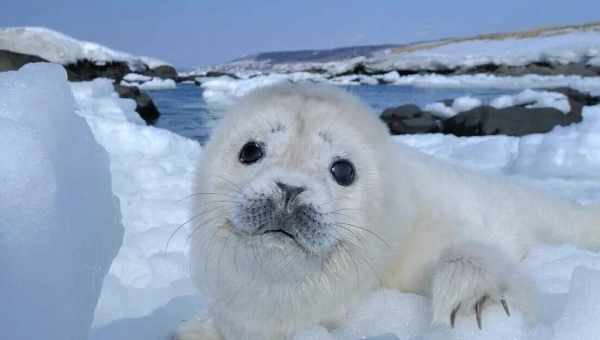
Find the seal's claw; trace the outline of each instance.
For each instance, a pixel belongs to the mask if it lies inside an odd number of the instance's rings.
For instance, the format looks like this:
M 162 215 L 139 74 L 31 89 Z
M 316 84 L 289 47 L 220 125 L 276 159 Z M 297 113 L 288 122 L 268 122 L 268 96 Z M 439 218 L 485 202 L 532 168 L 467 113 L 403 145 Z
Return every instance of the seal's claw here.
M 460 303 L 451 311 L 450 318 L 450 322 L 451 328 L 454 328 L 455 321 L 456 315 L 458 311 L 460 308 L 461 304 Z
M 507 316 L 510 317 L 511 313 L 510 315 L 510 309 L 509 311 L 508 305 L 505 299 L 500 299 L 501 304 Z
M 484 296 L 477 301 L 474 306 L 476 319 L 478 327 L 481 331 L 482 327 L 482 324 L 481 315 L 485 301 L 486 301 L 487 297 L 485 294 Z

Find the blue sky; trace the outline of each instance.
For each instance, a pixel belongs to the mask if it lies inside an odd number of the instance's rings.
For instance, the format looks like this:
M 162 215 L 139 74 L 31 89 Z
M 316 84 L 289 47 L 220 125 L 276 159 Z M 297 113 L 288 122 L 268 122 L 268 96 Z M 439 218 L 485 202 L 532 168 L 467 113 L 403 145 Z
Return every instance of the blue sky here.
M 69 0 L 38 1 L 24 0 L 2 0 L 0 12 L 0 26 L 43 26 L 58 30 L 79 39 L 93 41 L 134 54 L 154 56 L 171 62 L 180 67 L 192 67 L 219 63 L 245 55 L 262 51 L 335 47 L 362 44 L 398 43 L 503 31 L 510 31 L 549 25 L 560 25 L 600 20 L 600 0 L 498 0 L 490 1 L 480 0 L 356 1 L 352 0 L 338 1 L 313 0 L 297 1 L 162 0 L 115 0 L 93 1 Z

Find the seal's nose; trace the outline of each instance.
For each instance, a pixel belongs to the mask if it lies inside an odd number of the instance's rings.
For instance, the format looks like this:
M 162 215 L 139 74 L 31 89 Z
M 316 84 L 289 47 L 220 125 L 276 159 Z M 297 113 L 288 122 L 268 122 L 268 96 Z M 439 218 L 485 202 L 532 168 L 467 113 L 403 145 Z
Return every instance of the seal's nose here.
M 305 191 L 305 187 L 294 186 L 279 182 L 275 182 L 282 192 L 284 197 L 285 208 L 287 209 L 289 203 L 295 199 L 299 194 Z

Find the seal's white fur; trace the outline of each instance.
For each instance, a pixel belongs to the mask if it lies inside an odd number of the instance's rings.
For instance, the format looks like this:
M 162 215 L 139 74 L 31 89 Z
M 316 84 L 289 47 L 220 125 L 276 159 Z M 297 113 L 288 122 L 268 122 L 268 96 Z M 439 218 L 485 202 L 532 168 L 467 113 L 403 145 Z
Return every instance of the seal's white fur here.
M 313 85 L 285 85 L 258 90 L 247 96 L 228 112 L 206 148 L 197 179 L 196 212 L 199 218 L 192 234 L 191 257 L 193 279 L 205 298 L 209 298 L 211 318 L 203 323 L 191 321 L 182 328 L 180 339 L 283 339 L 299 329 L 318 323 L 333 328 L 348 307 L 376 287 L 390 287 L 432 296 L 434 323 L 448 324 L 450 313 L 460 305 L 460 313 L 472 315 L 474 303 L 484 295 L 492 302 L 502 299 L 533 317 L 531 285 L 517 264 L 536 242 L 569 242 L 588 248 L 600 245 L 600 212 L 515 185 L 507 179 L 485 176 L 440 162 L 411 148 L 393 143 L 383 123 L 355 98 L 336 88 Z M 311 188 L 307 198 L 324 210 L 339 214 L 345 221 L 325 235 L 340 244 L 317 256 L 311 255 L 293 245 L 264 238 L 259 242 L 243 238 L 231 232 L 232 207 L 242 192 L 267 190 L 278 179 Z M 329 166 L 336 157 L 349 158 L 356 167 L 357 181 L 348 187 L 338 186 L 329 174 Z M 258 140 L 266 144 L 265 158 L 252 167 L 238 163 L 239 149 L 250 140 Z

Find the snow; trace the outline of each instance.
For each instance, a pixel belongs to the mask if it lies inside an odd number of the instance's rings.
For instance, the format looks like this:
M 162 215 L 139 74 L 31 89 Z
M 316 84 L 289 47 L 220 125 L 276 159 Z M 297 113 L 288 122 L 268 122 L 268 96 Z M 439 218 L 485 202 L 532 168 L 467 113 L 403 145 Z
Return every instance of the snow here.
M 367 56 L 363 56 L 326 62 L 304 62 L 272 63 L 268 60 L 256 60 L 248 58 L 225 64 L 211 67 L 210 70 L 234 73 L 257 71 L 268 73 L 289 73 L 319 70 L 328 78 L 350 73 L 358 67 L 363 67 L 373 74 L 379 74 L 399 70 L 420 71 L 443 71 L 470 68 L 489 64 L 511 66 L 522 66 L 534 63 L 560 65 L 575 63 L 592 66 L 600 66 L 600 24 L 594 23 L 586 25 L 541 29 L 524 32 L 447 39 L 403 45 L 396 48 L 388 48 L 375 51 Z M 196 71 L 199 75 L 205 68 Z
M 508 89 L 544 88 L 567 87 L 571 87 L 578 90 L 586 92 L 590 92 L 594 95 L 600 94 L 600 77 L 592 77 L 570 76 L 559 75 L 553 76 L 532 75 L 516 76 L 498 76 L 486 74 L 447 76 L 432 74 L 426 75 L 411 75 L 402 77 L 393 84 L 396 85 L 410 85 L 420 87 L 461 88 L 485 88 Z
M 542 178 L 549 177 L 576 177 L 580 179 L 597 179 L 600 172 L 600 156 L 598 150 L 600 150 L 600 110 L 598 105 L 594 107 L 584 107 L 582 112 L 584 124 L 575 124 L 564 127 L 557 127 L 549 134 L 545 134 L 526 136 L 519 141 L 517 152 L 519 156 L 514 159 L 513 167 L 515 171 L 526 173 Z
M 458 98 L 454 100 L 452 104 L 452 108 L 457 112 L 461 112 L 470 110 L 474 108 L 482 105 L 482 101 L 478 99 L 470 96 L 464 96 Z
M 515 95 L 502 95 L 491 100 L 488 105 L 499 109 L 519 105 L 524 105 L 528 108 L 535 108 L 546 107 L 555 108 L 566 114 L 570 112 L 570 105 L 567 97 L 561 93 L 549 91 L 539 91 L 530 89 L 526 89 Z M 428 104 L 424 106 L 424 110 L 431 113 L 440 118 L 445 119 L 452 117 L 459 113 L 484 105 L 480 99 L 469 96 L 462 96 L 453 100 L 450 107 L 443 102 L 437 102 Z
M 588 269 L 584 267 L 579 267 L 574 271 L 567 303 L 563 315 L 555 324 L 554 329 L 557 338 L 568 339 L 592 339 L 600 333 L 600 323 L 596 322 L 589 322 L 592 320 L 598 320 L 600 317 L 600 291 L 597 290 L 600 285 L 600 271 Z
M 515 95 L 511 96 L 505 95 L 497 98 L 491 101 L 490 105 L 496 108 L 503 108 L 511 106 L 529 104 L 525 106 L 531 108 L 544 107 L 550 107 L 558 109 L 564 113 L 568 113 L 571 109 L 567 98 L 563 93 L 544 91 L 538 91 L 527 89 Z
M 352 75 L 328 78 L 323 75 L 299 72 L 287 74 L 276 73 L 257 75 L 244 79 L 237 79 L 227 76 L 214 77 L 201 79 L 204 100 L 214 107 L 222 107 L 230 105 L 238 98 L 257 88 L 284 82 L 321 82 L 339 85 L 371 85 L 378 84 L 380 80 L 391 85 L 436 88 L 488 88 L 518 90 L 531 89 L 520 94 L 516 97 L 504 97 L 494 104 L 498 107 L 502 107 L 533 102 L 533 107 L 540 107 L 545 106 L 554 107 L 564 112 L 568 112 L 570 108 L 567 100 L 563 95 L 551 92 L 539 90 L 545 88 L 568 87 L 595 95 L 600 95 L 600 77 L 526 75 L 522 76 L 498 76 L 486 74 L 452 76 L 432 75 L 419 75 L 399 76 L 396 71 L 382 76 Z M 455 108 L 445 108 L 443 104 L 428 108 L 444 117 L 449 117 L 459 112 L 481 105 L 476 98 L 459 98 Z
M 128 73 L 130 74 L 126 74 L 123 78 L 124 81 L 129 82 L 144 82 L 152 80 L 152 77 L 143 75 L 142 74 L 132 73 Z
M 218 77 L 202 82 L 203 94 L 204 99 L 209 105 L 218 106 L 228 105 L 232 104 L 234 100 L 246 94 L 252 90 L 257 88 L 290 81 L 290 79 L 287 75 L 279 74 L 273 74 L 266 76 L 259 76 L 249 79 L 245 79 L 237 80 L 227 76 Z
M 163 79 L 156 77 L 149 77 L 141 75 L 135 74 L 130 73 L 123 78 L 125 79 L 121 81 L 121 85 L 126 86 L 137 87 L 142 90 L 156 90 L 175 89 L 176 85 L 175 81 L 171 79 Z
M 437 102 L 435 103 L 427 104 L 424 108 L 424 110 L 430 112 L 436 116 L 442 118 L 449 118 L 457 114 L 455 110 L 441 102 Z
M 435 115 L 441 118 L 449 118 L 461 112 L 470 110 L 474 108 L 482 105 L 482 100 L 469 96 L 464 96 L 454 99 L 451 106 L 448 106 L 441 102 L 432 103 L 425 106 L 423 110 L 430 112 Z
M 75 102 L 62 67 L 49 64 L 32 64 L 24 67 L 18 72 L 0 73 L 0 142 L 3 160 L 0 164 L 0 264 L 2 271 L 0 278 L 0 326 L 3 338 L 16 340 L 35 339 L 77 340 L 87 338 L 103 279 L 121 244 L 123 231 L 117 199 L 112 195 L 108 154 L 95 140 L 89 127 L 83 119 L 75 114 Z
M 441 43 L 438 47 L 417 49 L 407 52 L 400 50 L 368 61 L 369 67 L 381 70 L 389 69 L 432 70 L 453 69 L 461 67 L 472 67 L 487 64 L 521 66 L 536 62 L 547 62 L 553 64 L 563 64 L 583 62 L 600 55 L 600 31 L 575 31 L 562 34 L 552 34 L 526 38 L 511 37 L 504 39 L 475 39 L 455 42 Z
M 114 50 L 96 43 L 78 40 L 56 31 L 47 28 L 39 27 L 11 27 L 7 28 L 0 28 L 0 49 L 26 54 L 39 56 L 50 62 L 66 65 L 67 64 L 75 63 L 80 60 L 88 60 L 98 65 L 103 65 L 110 62 L 126 62 L 134 70 L 142 70 L 146 64 L 149 68 L 152 68 L 169 64 L 154 58 L 146 57 L 137 57 L 124 52 Z
M 596 67 L 600 67 L 600 56 L 595 56 L 597 57 L 594 57 L 589 60 L 588 59 L 587 65 Z
M 98 327 L 119 319 L 146 316 L 176 297 L 193 293 L 189 277 L 186 255 L 187 246 L 186 231 L 175 232 L 180 225 L 191 218 L 187 198 L 192 192 L 193 171 L 201 150 L 199 144 L 164 130 L 146 126 L 134 111 L 135 105 L 132 100 L 117 98 L 108 79 L 98 79 L 91 82 L 72 83 L 71 87 L 79 109 L 78 113 L 86 119 L 98 141 L 109 153 L 113 193 L 119 197 L 125 231 L 123 245 L 114 261 L 106 278 L 95 316 L 94 326 Z

